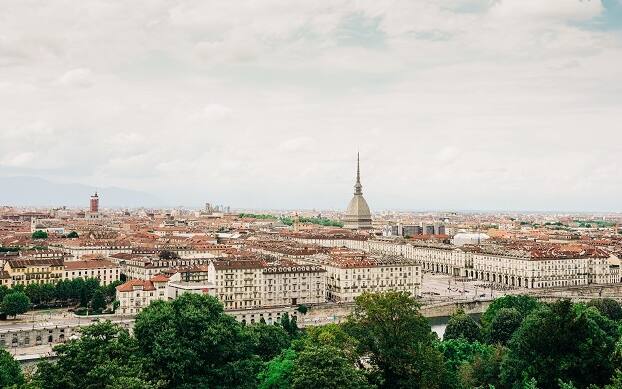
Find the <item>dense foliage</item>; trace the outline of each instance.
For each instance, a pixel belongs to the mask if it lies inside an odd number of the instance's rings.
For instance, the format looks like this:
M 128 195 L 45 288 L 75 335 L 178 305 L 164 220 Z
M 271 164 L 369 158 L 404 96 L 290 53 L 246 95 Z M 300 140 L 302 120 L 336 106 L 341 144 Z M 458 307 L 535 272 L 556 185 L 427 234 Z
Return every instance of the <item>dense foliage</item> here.
M 353 313 L 345 322 L 300 330 L 292 317 L 286 316 L 277 324 L 258 323 L 247 325 L 238 322 L 224 312 L 222 304 L 214 298 L 200 295 L 186 294 L 173 301 L 156 301 L 137 316 L 133 334 L 109 322 L 100 322 L 84 329 L 81 337 L 54 348 L 59 357 L 54 363 L 42 362 L 32 377 L 23 378 L 9 354 L 0 354 L 0 385 L 21 388 L 145 388 L 253 388 L 274 389 L 297 388 L 436 388 L 440 389 L 497 388 L 622 389 L 620 323 L 607 316 L 621 307 L 615 301 L 574 304 L 565 299 L 548 305 L 523 295 L 498 298 L 482 316 L 481 323 L 460 311 L 450 319 L 452 329 L 442 341 L 432 332 L 428 321 L 420 314 L 418 303 L 406 293 L 390 292 L 381 294 L 364 294 L 357 299 Z
M 307 217 L 301 216 L 296 218 L 287 216 L 277 217 L 273 215 L 267 214 L 240 213 L 238 216 L 241 218 L 248 218 L 269 220 L 270 219 L 276 219 L 280 220 L 284 224 L 290 226 L 296 221 L 298 221 L 302 223 L 306 223 L 319 225 L 333 227 L 343 227 L 344 224 L 340 221 L 326 218 L 322 217 Z
M 43 239 L 47 239 L 48 237 L 48 233 L 42 230 L 37 230 L 32 233 L 32 239 L 34 240 Z
M 50 283 L 41 284 L 32 283 L 25 286 L 17 285 L 10 289 L 5 286 L 0 286 L 0 312 L 4 313 L 9 316 L 24 313 L 34 305 L 34 308 L 46 308 L 52 306 L 61 306 L 78 305 L 85 308 L 89 307 L 95 312 L 102 312 L 109 303 L 113 301 L 116 295 L 116 286 L 120 285 L 121 281 L 116 281 L 104 286 L 100 285 L 98 279 L 94 278 L 83 279 L 77 278 L 72 280 L 62 280 L 54 284 Z

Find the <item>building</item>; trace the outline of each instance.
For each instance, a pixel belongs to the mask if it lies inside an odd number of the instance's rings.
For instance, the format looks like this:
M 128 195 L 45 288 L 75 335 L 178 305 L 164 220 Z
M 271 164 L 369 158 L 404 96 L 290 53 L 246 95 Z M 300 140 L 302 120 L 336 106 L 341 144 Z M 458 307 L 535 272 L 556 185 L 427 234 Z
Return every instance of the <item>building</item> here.
M 210 262 L 208 271 L 209 281 L 215 288 L 215 295 L 224 305 L 225 309 L 243 309 L 257 308 L 262 306 L 263 285 L 263 270 L 265 266 L 264 262 L 259 260 L 217 260 Z
M 372 222 L 371 213 L 368 205 L 363 196 L 362 187 L 360 180 L 360 167 L 359 156 L 357 152 L 357 172 L 354 195 L 348 206 L 344 220 L 344 228 L 359 230 L 366 230 L 372 228 Z
M 121 273 L 125 275 L 128 279 L 136 279 L 149 280 L 154 276 L 167 270 L 182 267 L 189 267 L 203 265 L 207 265 L 210 260 L 215 255 L 205 254 L 201 257 L 193 258 L 161 258 L 154 254 L 124 253 L 110 255 L 110 260 L 119 265 L 121 269 Z
M 121 314 L 137 314 L 154 301 L 159 300 L 166 300 L 167 296 L 166 287 L 169 279 L 161 274 L 148 280 L 133 279 L 128 281 L 123 284 L 116 287 L 116 298 L 119 302 L 118 312 Z
M 326 278 L 327 300 L 338 302 L 352 302 L 360 295 L 365 292 L 379 293 L 389 291 L 405 291 L 414 296 L 421 296 L 421 267 L 414 261 L 398 256 L 368 256 L 363 253 L 354 252 L 346 249 L 338 249 L 329 255 L 320 254 L 304 260 L 320 266 L 326 271 Z
M 66 280 L 72 280 L 78 278 L 95 278 L 99 279 L 101 285 L 107 285 L 120 279 L 120 266 L 117 265 L 110 261 L 102 259 L 93 259 L 89 260 L 71 261 L 64 262 L 64 269 L 65 273 L 64 278 Z
M 97 192 L 96 192 L 91 196 L 90 200 L 90 204 L 89 211 L 85 213 L 85 218 L 88 220 L 97 220 L 101 218 L 101 216 L 99 212 L 99 197 Z
M 96 192 L 91 196 L 90 201 L 90 212 L 93 213 L 98 213 L 99 211 L 99 200 L 98 193 Z
M 46 283 L 55 283 L 63 279 L 64 273 L 64 262 L 63 258 L 55 257 L 42 258 L 24 257 L 13 257 L 6 260 L 3 269 L 11 279 L 12 286 L 19 285 L 27 285 L 33 283 L 43 284 Z
M 308 305 L 317 304 L 326 302 L 326 270 L 319 266 L 313 265 L 302 265 L 291 262 L 283 264 L 267 266 L 263 270 L 263 297 L 262 306 L 266 307 L 271 306 L 295 306 L 303 304 Z

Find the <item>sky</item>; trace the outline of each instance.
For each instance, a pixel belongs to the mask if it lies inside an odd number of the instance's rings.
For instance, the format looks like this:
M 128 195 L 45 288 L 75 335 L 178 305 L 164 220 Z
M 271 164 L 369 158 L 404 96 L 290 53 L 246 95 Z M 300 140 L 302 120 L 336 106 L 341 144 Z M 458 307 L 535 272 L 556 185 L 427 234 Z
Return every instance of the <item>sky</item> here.
M 345 209 L 354 189 L 356 153 L 360 151 L 363 191 L 372 209 L 437 210 L 531 210 L 622 211 L 622 175 L 620 161 L 622 146 L 622 0 L 410 0 L 332 1 L 80 0 L 4 0 L 0 2 L 0 177 L 26 176 L 103 188 L 113 186 L 157 195 L 165 204 L 195 206 L 208 202 L 240 208 L 291 209 Z

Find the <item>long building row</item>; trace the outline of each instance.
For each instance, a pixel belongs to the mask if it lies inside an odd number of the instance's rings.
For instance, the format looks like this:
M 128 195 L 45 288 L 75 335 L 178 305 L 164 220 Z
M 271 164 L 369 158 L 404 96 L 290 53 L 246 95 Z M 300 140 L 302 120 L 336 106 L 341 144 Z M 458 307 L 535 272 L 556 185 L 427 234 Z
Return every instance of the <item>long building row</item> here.
M 319 245 L 325 247 L 342 247 L 372 253 L 400 256 L 415 261 L 421 265 L 423 271 L 441 273 L 508 286 L 528 288 L 540 288 L 594 284 L 611 284 L 621 282 L 619 259 L 598 248 L 581 244 L 565 245 L 539 244 L 528 242 L 506 244 L 467 245 L 459 247 L 443 243 L 414 242 L 408 243 L 384 240 L 333 239 L 329 236 L 305 236 L 305 234 L 289 235 L 292 240 L 305 244 Z

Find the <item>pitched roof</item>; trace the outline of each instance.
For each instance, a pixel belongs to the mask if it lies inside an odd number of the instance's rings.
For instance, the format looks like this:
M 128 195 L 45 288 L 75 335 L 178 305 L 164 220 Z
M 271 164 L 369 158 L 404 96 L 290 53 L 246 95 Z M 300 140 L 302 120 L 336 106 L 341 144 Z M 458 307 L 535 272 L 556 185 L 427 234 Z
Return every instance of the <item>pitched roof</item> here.
M 152 291 L 156 290 L 152 282 L 148 280 L 133 279 L 128 281 L 123 284 L 116 287 L 117 292 L 132 292 L 136 286 L 142 286 L 142 290 L 147 291 Z
M 82 260 L 80 261 L 68 261 L 64 263 L 65 269 L 68 270 L 94 269 L 101 268 L 115 268 L 119 267 L 110 261 L 106 260 Z

